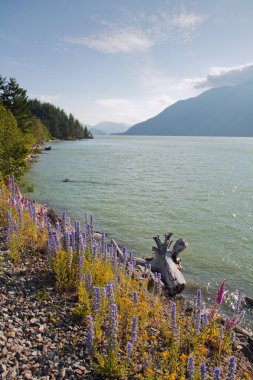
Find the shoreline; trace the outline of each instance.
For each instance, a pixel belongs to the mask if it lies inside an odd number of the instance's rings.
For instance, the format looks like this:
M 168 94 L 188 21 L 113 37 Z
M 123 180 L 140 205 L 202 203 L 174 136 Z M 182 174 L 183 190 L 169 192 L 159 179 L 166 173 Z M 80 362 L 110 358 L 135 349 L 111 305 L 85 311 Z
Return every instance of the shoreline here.
M 83 324 L 75 320 L 74 314 L 79 306 L 76 291 L 63 294 L 57 292 L 54 274 L 49 263 L 49 255 L 41 252 L 34 255 L 27 251 L 23 251 L 20 263 L 12 264 L 9 260 L 2 229 L 1 243 L 1 253 L 4 257 L 3 268 L 3 274 L 0 278 L 4 295 L 2 305 L 3 319 L 9 321 L 8 325 L 3 325 L 3 332 L 0 336 L 0 341 L 5 349 L 1 355 L 5 362 L 0 369 L 6 377 L 9 370 L 18 379 L 30 378 L 37 375 L 41 379 L 80 379 L 84 377 L 88 379 L 97 378 L 92 364 L 84 349 L 85 345 L 86 333 Z M 234 348 L 234 352 L 238 358 L 238 362 L 243 370 L 250 372 L 250 360 L 246 358 L 245 354 L 252 355 L 251 348 L 253 340 L 243 335 L 243 331 L 239 329 L 236 342 Z M 192 308 L 180 300 L 186 315 L 192 313 Z M 13 362 L 16 364 L 12 366 L 12 358 L 17 356 L 16 346 L 22 348 L 18 355 L 19 359 Z M 36 207 L 38 213 L 42 205 L 37 202 Z M 171 301 L 163 298 L 163 301 L 171 305 Z M 75 342 L 70 348 L 69 343 L 74 340 Z M 43 361 L 40 351 L 42 347 Z M 27 360 L 30 356 L 33 360 Z M 67 367 L 65 363 L 70 363 Z
M 50 211 L 51 214 L 52 212 L 53 218 L 57 218 L 60 223 L 62 221 L 62 219 L 59 215 L 60 213 L 56 211 L 54 207 L 50 205 L 49 207 L 46 203 L 43 204 L 35 200 L 35 202 L 38 206 L 38 208 L 43 208 Z M 183 298 L 186 303 L 188 303 L 190 308 L 194 303 L 195 293 L 186 295 L 185 296 L 184 291 L 179 295 L 178 296 Z M 249 328 L 248 328 L 244 326 L 240 326 L 239 328 L 238 326 L 238 332 L 251 338 L 253 337 L 253 326 Z M 133 255 L 133 259 L 136 259 L 140 261 L 140 262 L 147 259 L 151 258 L 153 255 L 151 251 L 149 256 L 137 256 Z M 250 308 L 251 311 L 251 309 L 245 298 L 248 298 L 246 294 L 244 294 L 244 298 L 242 300 L 244 310 L 246 307 L 246 309 Z M 228 310 L 229 312 L 227 316 L 225 311 L 223 314 L 225 314 L 222 318 L 223 322 L 227 318 L 233 314 L 233 310 Z M 106 234 L 107 242 L 108 243 L 110 243 L 112 239 L 114 239 L 113 233 L 109 233 L 111 234 Z M 127 244 L 121 245 L 123 244 L 119 244 L 119 246 L 122 250 L 125 246 L 125 248 L 129 248 Z M 206 308 L 210 308 L 212 305 L 212 303 L 206 301 L 207 305 L 206 304 Z M 101 231 L 96 231 L 97 233 L 101 235 Z M 186 286 L 187 288 L 187 284 L 186 282 Z M 74 228 L 73 226 L 70 227 Z

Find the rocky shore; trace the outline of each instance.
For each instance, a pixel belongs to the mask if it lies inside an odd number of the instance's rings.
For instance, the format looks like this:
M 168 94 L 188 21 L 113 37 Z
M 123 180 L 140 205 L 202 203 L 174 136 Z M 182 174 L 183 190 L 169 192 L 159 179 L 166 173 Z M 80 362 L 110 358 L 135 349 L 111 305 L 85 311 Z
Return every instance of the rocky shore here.
M 24 252 L 19 263 L 13 264 L 9 259 L 5 239 L 5 231 L 1 227 L 0 234 L 0 315 L 0 379 L 39 379 L 43 380 L 66 379 L 94 379 L 102 378 L 95 375 L 90 361 L 86 352 L 86 333 L 78 316 L 78 301 L 76 293 L 60 294 L 56 291 L 54 276 L 48 258 L 45 253 L 31 254 Z M 251 375 L 248 379 L 253 379 L 253 339 L 242 328 L 237 328 L 236 339 L 234 349 L 234 354 L 237 358 L 237 379 L 245 379 L 243 374 L 247 373 Z
M 24 253 L 20 262 L 14 265 L 9 260 L 4 238 L 4 231 L 0 230 L 0 237 L 1 264 L 0 283 L 0 379 L 39 379 L 43 380 L 54 379 L 94 379 L 95 377 L 89 369 L 89 363 L 85 351 L 85 333 L 80 323 L 75 323 L 73 313 L 77 300 L 76 294 L 62 295 L 56 292 L 53 274 L 46 257 L 42 254 L 35 256 Z

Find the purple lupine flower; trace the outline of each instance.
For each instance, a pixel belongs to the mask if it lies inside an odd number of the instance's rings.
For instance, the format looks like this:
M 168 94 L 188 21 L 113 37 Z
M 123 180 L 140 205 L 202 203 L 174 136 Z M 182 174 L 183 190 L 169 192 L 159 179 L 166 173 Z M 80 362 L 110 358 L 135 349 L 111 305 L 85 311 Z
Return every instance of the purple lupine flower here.
M 129 275 L 132 276 L 134 268 L 132 260 L 131 260 L 127 262 L 127 270 Z
M 236 367 L 236 360 L 235 356 L 231 356 L 229 360 L 228 368 L 227 373 L 225 380 L 233 380 L 237 377 L 235 375 Z
M 88 315 L 90 316 L 87 316 L 88 324 L 88 328 L 89 328 L 86 339 L 87 348 L 87 352 L 89 356 L 92 356 L 94 352 L 94 345 L 93 347 L 94 339 L 94 326 L 92 316 Z
M 133 317 L 132 323 L 132 327 L 131 340 L 133 343 L 137 343 L 136 342 L 138 338 L 137 333 L 137 317 Z
M 75 248 L 77 253 L 79 254 L 81 252 L 81 248 L 80 235 L 81 234 L 80 227 L 80 221 L 75 221 Z
M 107 347 L 110 353 L 111 352 L 115 350 L 118 343 L 117 339 L 118 329 L 118 309 L 116 304 L 109 304 L 107 321 L 106 330 L 107 341 L 108 345 Z
M 113 246 L 112 244 L 111 249 L 111 260 L 114 265 L 118 264 L 117 263 L 117 250 L 114 244 Z
M 86 243 L 86 232 L 82 232 L 82 238 L 84 249 L 85 251 Z
M 92 289 L 93 297 L 93 305 L 94 313 L 99 313 L 101 309 L 102 304 L 102 300 L 100 287 L 96 287 L 94 285 Z
M 213 376 L 213 380 L 220 380 L 221 373 L 220 368 L 219 369 L 218 367 L 214 369 Z
M 229 320 L 230 319 L 226 319 L 226 323 L 225 324 L 226 330 L 228 330 L 232 327 L 236 325 L 237 319 L 237 318 L 238 317 L 234 316 Z
M 152 361 L 153 363 L 155 359 L 155 351 L 154 347 L 151 347 L 150 352 L 151 357 Z
M 61 226 L 59 222 L 57 222 L 56 221 L 55 226 L 56 231 L 60 231 L 61 230 Z
M 224 337 L 224 329 L 221 325 L 220 329 L 219 338 L 219 339 L 221 343 Z
M 243 320 L 245 316 L 246 312 L 247 311 L 243 310 L 239 313 L 237 320 L 237 324 L 240 324 Z
M 196 299 L 197 305 L 196 304 L 197 308 L 201 309 L 202 303 L 202 294 L 201 289 L 198 289 L 197 294 L 197 301 Z
M 47 245 L 49 253 L 50 253 L 54 256 L 56 256 L 56 251 L 57 251 L 56 247 L 56 243 L 54 233 L 52 232 L 51 225 L 48 220 L 47 222 L 48 238 Z
M 196 331 L 197 331 L 198 333 L 201 328 L 201 311 L 199 307 L 196 309 L 195 320 Z
M 133 344 L 130 342 L 128 342 L 127 347 L 127 359 L 129 363 L 131 360 L 132 355 L 133 351 Z
M 121 278 L 120 274 L 117 274 L 116 276 L 116 280 L 119 285 Z
M 34 204 L 31 204 L 31 217 L 34 223 L 36 223 L 37 217 L 36 208 Z
M 173 303 L 171 307 L 170 322 L 170 327 L 173 333 L 174 332 L 177 330 L 176 316 L 176 312 L 177 306 L 176 308 L 176 303 Z
M 201 363 L 200 366 L 200 380 L 206 380 L 206 367 L 205 363 Z
M 63 247 L 67 252 L 69 249 L 69 235 L 67 231 L 67 230 L 66 228 L 63 234 Z
M 187 377 L 189 380 L 194 378 L 194 369 L 195 371 L 194 364 L 194 360 L 193 356 L 189 356 L 188 358 L 187 365 Z
M 201 317 L 201 322 L 202 326 L 208 326 L 209 324 L 209 318 L 208 313 L 204 313 Z
M 91 236 L 91 232 L 90 225 L 88 222 L 86 225 L 86 236 L 87 244 L 90 245 L 91 245 L 91 239 L 92 241 Z
M 92 247 L 92 251 L 94 259 L 97 257 L 97 244 L 94 244 Z
M 112 282 L 111 284 L 107 284 L 106 287 L 106 296 L 109 304 L 111 304 L 115 303 L 114 288 Z
M 233 331 L 231 334 L 231 343 L 234 344 L 236 339 L 236 333 Z
M 138 296 L 136 291 L 134 291 L 133 296 L 133 301 L 136 305 L 138 302 Z
M 217 293 L 216 299 L 216 303 L 217 305 L 221 305 L 221 303 L 222 303 L 225 291 L 225 284 L 226 280 L 224 280 L 219 289 Z
M 19 220 L 22 227 L 23 218 L 22 211 L 20 206 L 20 202 L 18 202 L 17 205 L 17 209 Z

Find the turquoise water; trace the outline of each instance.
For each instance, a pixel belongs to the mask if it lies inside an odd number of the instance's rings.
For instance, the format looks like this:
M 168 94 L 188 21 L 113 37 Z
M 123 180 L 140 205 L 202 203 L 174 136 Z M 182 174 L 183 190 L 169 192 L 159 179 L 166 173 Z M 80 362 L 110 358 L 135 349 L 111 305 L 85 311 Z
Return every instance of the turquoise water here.
M 150 256 L 153 243 L 152 236 L 170 231 L 174 232 L 175 239 L 182 237 L 188 241 L 189 246 L 182 256 L 185 277 L 187 281 L 186 295 L 193 295 L 198 288 L 202 287 L 207 303 L 215 295 L 218 285 L 226 278 L 229 291 L 226 295 L 225 312 L 233 309 L 238 289 L 253 299 L 253 138 L 164 137 L 107 136 L 85 141 L 63 142 L 50 143 L 53 150 L 41 155 L 28 174 L 29 180 L 35 184 L 35 191 L 32 197 L 54 208 L 59 212 L 67 210 L 71 217 L 83 221 L 85 212 L 93 213 L 97 229 L 103 228 L 122 245 L 127 246 L 137 256 Z M 252 317 L 247 309 L 247 325 Z M 72 182 L 63 183 L 64 178 L 69 178 Z

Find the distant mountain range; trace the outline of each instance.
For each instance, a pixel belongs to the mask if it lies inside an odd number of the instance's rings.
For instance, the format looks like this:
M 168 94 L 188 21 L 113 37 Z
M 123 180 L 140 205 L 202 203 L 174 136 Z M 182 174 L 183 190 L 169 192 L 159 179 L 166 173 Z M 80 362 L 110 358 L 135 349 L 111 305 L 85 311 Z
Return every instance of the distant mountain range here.
M 134 125 L 124 133 L 128 135 L 163 135 L 186 136 L 253 136 L 253 81 L 238 85 L 222 87 L 210 89 L 196 97 L 180 101 L 168 107 L 156 116 L 147 120 Z
M 129 127 L 129 124 L 112 122 L 110 121 L 103 121 L 89 128 L 94 135 L 104 135 L 108 134 L 121 133 L 125 132 Z

